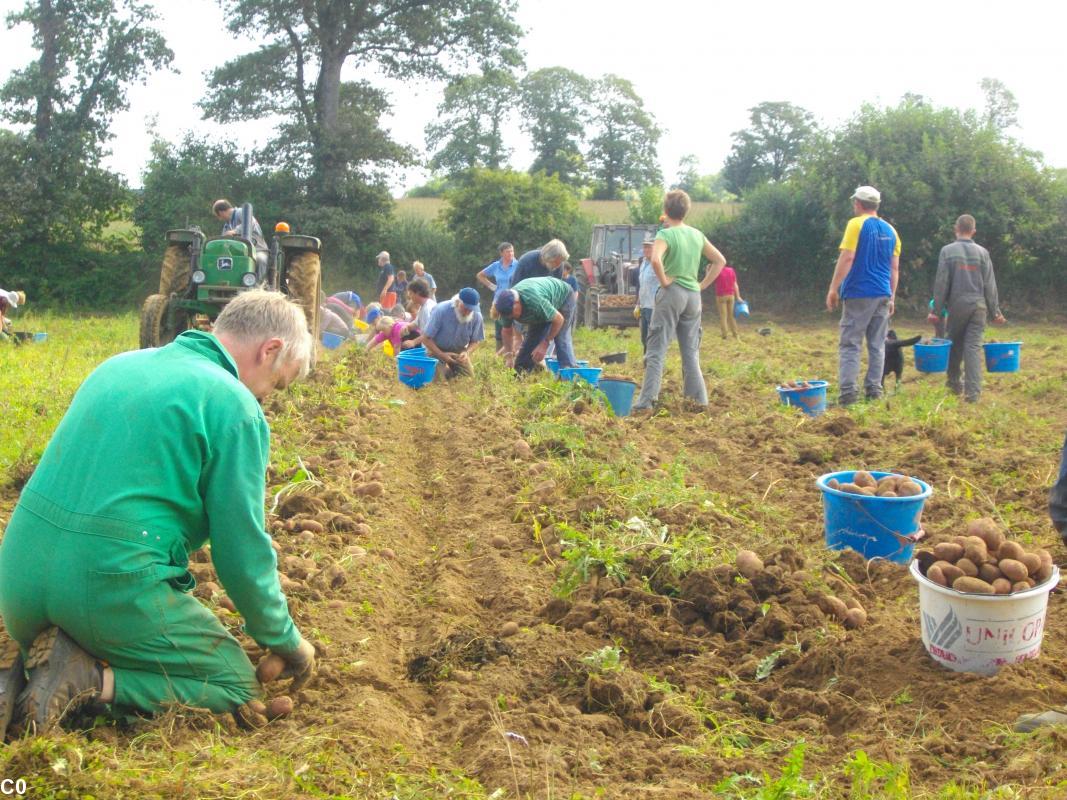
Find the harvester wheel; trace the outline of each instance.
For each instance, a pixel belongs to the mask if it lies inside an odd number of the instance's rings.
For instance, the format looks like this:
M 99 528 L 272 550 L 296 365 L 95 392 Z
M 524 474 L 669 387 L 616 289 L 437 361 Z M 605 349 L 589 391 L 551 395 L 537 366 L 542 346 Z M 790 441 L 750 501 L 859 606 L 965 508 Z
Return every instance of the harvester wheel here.
M 167 312 L 170 299 L 167 295 L 155 294 L 147 298 L 142 308 L 140 323 L 140 348 L 159 347 L 169 343 L 180 333 L 188 327 L 188 316 L 183 312 L 176 312 L 169 324 Z
M 187 245 L 169 244 L 165 250 L 161 269 L 159 294 L 166 297 L 175 292 L 180 293 L 185 290 L 189 283 L 191 276 L 190 252 Z
M 299 251 L 287 255 L 285 272 L 286 292 L 291 299 L 303 308 L 313 340 L 317 343 L 320 337 L 320 325 L 321 267 L 319 254 L 311 251 Z

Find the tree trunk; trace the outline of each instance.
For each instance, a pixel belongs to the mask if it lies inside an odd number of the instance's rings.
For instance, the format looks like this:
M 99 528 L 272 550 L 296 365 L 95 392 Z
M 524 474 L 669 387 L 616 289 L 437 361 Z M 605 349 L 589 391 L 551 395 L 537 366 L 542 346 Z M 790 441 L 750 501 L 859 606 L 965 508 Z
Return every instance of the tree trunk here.
M 52 0 L 39 0 L 39 15 L 37 25 L 41 43 L 40 72 L 36 101 L 37 105 L 34 132 L 35 139 L 39 142 L 46 141 L 51 130 L 55 95 L 57 88 L 58 56 L 58 38 L 61 22 L 53 6 Z
M 340 204 L 342 178 L 346 170 L 346 159 L 337 146 L 335 133 L 337 129 L 341 86 L 341 73 L 346 54 L 324 51 L 315 90 L 316 131 L 312 131 L 314 172 L 311 188 L 319 201 L 326 205 L 335 206 Z

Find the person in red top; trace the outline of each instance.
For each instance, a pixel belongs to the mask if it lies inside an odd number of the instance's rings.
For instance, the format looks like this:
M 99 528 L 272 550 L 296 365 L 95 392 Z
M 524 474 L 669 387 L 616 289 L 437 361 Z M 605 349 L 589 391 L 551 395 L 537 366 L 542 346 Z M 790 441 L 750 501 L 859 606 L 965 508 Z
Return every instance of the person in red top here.
M 717 306 L 723 339 L 727 339 L 731 333 L 735 339 L 740 339 L 738 328 L 734 315 L 734 303 L 742 301 L 735 270 L 726 264 L 714 282 Z

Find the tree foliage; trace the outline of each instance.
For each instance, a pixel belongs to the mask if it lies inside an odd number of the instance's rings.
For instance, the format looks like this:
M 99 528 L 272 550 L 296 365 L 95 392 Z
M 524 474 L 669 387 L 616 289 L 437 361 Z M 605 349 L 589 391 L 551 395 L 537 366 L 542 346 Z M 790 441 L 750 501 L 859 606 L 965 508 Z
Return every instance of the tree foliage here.
M 591 141 L 588 157 L 589 167 L 595 180 L 594 197 L 602 199 L 617 199 L 623 190 L 662 183 L 662 174 L 657 163 L 657 144 L 661 134 L 652 117 L 645 109 L 643 102 L 629 81 L 614 75 L 606 75 L 594 85 L 593 104 L 597 111 L 595 118 L 598 133 Z
M 464 185 L 448 194 L 443 220 L 456 239 L 461 253 L 468 258 L 471 265 L 485 265 L 494 259 L 498 243 L 503 240 L 514 241 L 517 252 L 538 247 L 553 238 L 561 238 L 574 254 L 588 248 L 587 223 L 583 219 L 573 192 L 555 177 L 542 174 L 530 175 L 513 171 L 474 170 Z
M 590 108 L 593 86 L 591 81 L 578 73 L 561 67 L 552 67 L 531 72 L 522 79 L 520 86 L 524 128 L 531 137 L 535 157 L 530 169 L 531 173 L 543 172 L 547 175 L 556 177 L 565 184 L 578 185 L 584 181 L 585 160 L 582 154 L 586 126 L 590 121 Z
M 480 74 L 465 75 L 455 79 L 445 88 L 443 100 L 438 107 L 436 120 L 426 126 L 427 148 L 434 153 L 429 160 L 429 168 L 448 177 L 454 177 L 474 168 L 481 167 L 499 169 L 506 166 L 510 151 L 503 141 L 504 125 L 511 118 L 510 111 L 515 104 L 517 83 L 513 75 L 506 70 L 487 68 Z
M 726 189 L 726 181 L 721 173 L 711 174 L 699 174 L 699 161 L 696 155 L 688 154 L 680 157 L 677 178 L 670 188 L 686 191 L 694 202 L 728 202 L 737 198 Z
M 755 187 L 767 182 L 781 182 L 798 166 L 804 146 L 809 140 L 815 129 L 812 115 L 804 109 L 787 102 L 764 102 L 750 109 L 750 128 L 733 133 L 734 144 L 722 170 L 729 191 L 740 196 Z
M 16 238 L 8 241 L 5 250 L 16 249 L 22 244 L 76 246 L 100 232 L 126 202 L 127 196 L 122 179 L 100 166 L 111 137 L 110 126 L 115 114 L 128 108 L 127 91 L 130 84 L 143 82 L 148 74 L 169 64 L 173 57 L 161 34 L 153 26 L 157 17 L 150 7 L 128 0 L 29 0 L 23 8 L 7 17 L 8 27 L 30 25 L 38 57 L 24 68 L 15 70 L 0 90 L 4 119 L 26 132 L 5 136 L 0 151 L 6 183 L 3 200 L 11 204 L 5 213 L 21 216 Z

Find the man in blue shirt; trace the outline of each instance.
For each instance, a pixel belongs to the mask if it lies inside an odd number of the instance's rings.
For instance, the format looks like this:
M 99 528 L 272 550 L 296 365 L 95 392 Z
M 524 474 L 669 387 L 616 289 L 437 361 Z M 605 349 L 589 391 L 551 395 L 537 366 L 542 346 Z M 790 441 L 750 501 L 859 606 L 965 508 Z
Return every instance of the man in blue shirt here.
M 498 246 L 499 258 L 476 274 L 477 280 L 493 292 L 493 303 L 502 291 L 510 289 L 512 277 L 516 269 L 516 265 L 513 244 L 505 241 Z M 501 321 L 495 320 L 495 337 L 498 355 L 504 355 Z
M 438 304 L 432 311 L 422 339 L 429 355 L 439 360 L 439 366 L 447 380 L 459 375 L 469 376 L 473 374 L 469 355 L 485 337 L 483 320 L 479 307 L 478 293 L 474 288 L 468 287 L 463 289 L 449 301 Z
M 514 286 L 526 279 L 536 277 L 553 277 L 562 279 L 562 264 L 569 258 L 569 254 L 563 242 L 557 239 L 552 239 L 538 250 L 532 250 L 525 253 L 518 259 L 515 272 L 511 279 L 510 286 Z
M 638 309 L 640 324 L 640 333 L 642 348 L 645 353 L 650 322 L 654 305 L 656 289 L 660 286 L 651 261 L 653 250 L 654 241 L 650 239 L 642 242 L 642 257 L 638 272 Z
M 868 355 L 868 368 L 864 383 L 866 398 L 870 400 L 881 397 L 886 337 L 889 319 L 894 310 L 894 300 L 899 274 L 900 238 L 893 227 L 877 216 L 881 195 L 873 186 L 859 186 L 851 198 L 856 216 L 849 221 L 839 248 L 839 256 L 826 298 L 826 308 L 832 312 L 840 302 L 842 308 L 839 345 L 839 405 L 848 406 L 859 400 L 858 380 L 861 360 L 861 347 L 866 336 Z
M 244 222 L 242 209 L 235 208 L 227 199 L 219 199 L 213 205 L 212 210 L 214 214 L 223 224 L 221 235 L 225 237 L 231 237 L 240 235 Z M 251 221 L 250 240 L 256 252 L 254 257 L 261 267 L 265 267 L 269 252 L 261 226 L 257 219 L 253 216 Z

